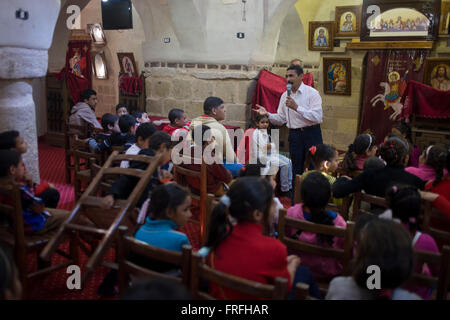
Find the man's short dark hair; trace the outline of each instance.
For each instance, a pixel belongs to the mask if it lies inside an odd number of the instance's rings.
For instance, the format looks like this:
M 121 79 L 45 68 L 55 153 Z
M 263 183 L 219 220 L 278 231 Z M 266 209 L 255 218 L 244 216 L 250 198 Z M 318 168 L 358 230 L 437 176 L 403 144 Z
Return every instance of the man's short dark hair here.
M 129 112 L 129 110 L 127 106 L 123 104 L 120 104 L 120 103 L 116 105 L 116 114 L 120 108 L 126 108 L 127 112 Z
M 119 119 L 119 127 L 122 133 L 128 133 L 132 127 L 136 125 L 136 119 L 132 116 L 128 114 L 124 115 L 122 115 Z
M 21 158 L 21 154 L 17 151 L 4 149 L 5 150 L 0 150 L 0 177 L 7 177 L 9 174 L 9 170 L 11 166 L 13 166 L 17 167 L 19 163 Z
M 165 132 L 159 131 L 158 131 L 151 136 L 149 144 L 149 148 L 152 150 L 157 150 L 162 146 L 160 145 L 165 144 L 168 149 L 172 147 L 172 145 L 171 136 Z
M 117 115 L 109 113 L 107 113 L 103 115 L 101 119 L 101 124 L 103 128 L 105 131 L 109 130 L 108 127 L 108 125 L 110 125 L 114 126 L 116 122 L 119 118 Z
M 295 70 L 298 75 L 302 75 L 304 72 L 302 67 L 298 65 L 291 65 L 286 69 L 289 70 Z
M 221 105 L 223 104 L 223 100 L 217 97 L 208 97 L 204 102 L 204 104 L 203 109 L 205 114 L 209 115 L 211 114 L 213 109 L 217 108 Z
M 16 139 L 20 134 L 18 131 L 14 130 L 11 130 L 7 131 L 0 133 L 0 149 L 11 149 L 16 147 Z
M 143 123 L 137 128 L 136 133 L 136 140 L 139 136 L 140 137 L 144 140 L 145 140 L 150 137 L 156 132 L 158 131 L 156 127 L 156 126 L 151 123 Z
M 86 89 L 83 91 L 82 92 L 80 96 L 80 99 L 83 103 L 85 100 L 89 100 L 91 96 L 96 95 L 97 95 L 96 91 L 95 91 L 92 89 Z
M 171 124 L 174 124 L 175 121 L 183 116 L 184 112 L 184 110 L 175 108 L 173 109 L 171 109 L 168 115 L 168 119 L 170 120 Z

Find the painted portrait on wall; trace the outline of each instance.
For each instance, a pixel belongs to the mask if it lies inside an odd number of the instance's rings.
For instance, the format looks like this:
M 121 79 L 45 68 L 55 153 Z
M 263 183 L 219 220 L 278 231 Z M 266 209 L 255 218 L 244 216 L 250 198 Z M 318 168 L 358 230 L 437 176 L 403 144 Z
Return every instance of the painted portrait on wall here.
M 325 94 L 347 95 L 351 95 L 351 58 L 323 58 L 323 68 L 324 86 L 324 90 Z
M 424 83 L 432 86 L 433 88 L 443 90 L 450 90 L 450 58 L 428 58 L 425 63 L 425 70 Z
M 329 51 L 333 50 L 333 22 L 309 22 L 309 50 L 316 51 Z
M 361 6 L 341 6 L 336 8 L 335 14 L 336 30 L 336 37 L 358 37 L 360 33 L 361 10 Z
M 121 73 L 126 75 L 135 77 L 138 76 L 138 73 L 135 60 L 134 59 L 134 54 L 132 53 L 117 53 L 118 56 Z

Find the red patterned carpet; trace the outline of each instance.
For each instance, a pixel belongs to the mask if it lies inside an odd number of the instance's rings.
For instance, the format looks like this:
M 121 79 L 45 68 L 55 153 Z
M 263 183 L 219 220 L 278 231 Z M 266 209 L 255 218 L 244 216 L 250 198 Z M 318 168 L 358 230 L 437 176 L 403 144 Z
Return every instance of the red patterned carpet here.
M 95 272 L 83 290 L 68 290 L 66 284 L 69 274 L 67 274 L 65 269 L 53 272 L 47 276 L 30 283 L 30 289 L 29 298 L 43 300 L 94 300 L 99 298 L 96 292 L 98 287 L 109 270 L 104 267 L 100 267 Z M 57 188 L 61 195 L 60 202 L 58 208 L 67 210 L 71 210 L 74 206 L 74 190 L 72 185 L 65 185 L 64 149 L 52 147 L 43 143 L 39 143 L 39 163 L 41 180 L 51 183 Z M 195 224 L 189 223 L 180 230 L 187 234 L 194 249 L 198 249 L 200 245 L 199 227 Z M 80 261 L 80 267 L 82 273 L 88 258 L 79 249 Z M 36 270 L 36 256 L 29 256 L 29 270 Z M 104 258 L 109 261 L 114 261 L 116 251 L 112 248 Z M 56 254 L 52 259 L 52 264 L 57 264 L 66 260 Z M 67 252 L 67 243 L 63 243 L 60 248 Z

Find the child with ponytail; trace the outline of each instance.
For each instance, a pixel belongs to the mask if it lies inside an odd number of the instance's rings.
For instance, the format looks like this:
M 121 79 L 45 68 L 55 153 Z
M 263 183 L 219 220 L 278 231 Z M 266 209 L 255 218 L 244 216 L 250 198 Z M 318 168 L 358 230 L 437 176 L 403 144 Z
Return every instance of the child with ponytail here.
M 311 161 L 314 165 L 314 170 L 310 170 L 303 173 L 302 180 L 306 178 L 309 174 L 313 172 L 320 171 L 328 180 L 331 186 L 337 179 L 333 176 L 338 167 L 338 153 L 336 149 L 332 146 L 325 144 L 319 144 L 319 145 L 311 147 L 308 151 L 305 162 L 305 169 Z
M 346 228 L 346 221 L 336 212 L 324 210 L 330 200 L 331 196 L 331 187 L 329 182 L 325 176 L 319 172 L 311 172 L 302 182 L 301 195 L 303 203 L 298 204 L 288 209 L 287 216 L 302 220 L 306 220 L 314 223 Z M 339 261 L 333 258 L 321 257 L 304 253 L 299 254 L 303 264 L 311 269 L 315 278 L 321 281 L 329 281 L 333 277 L 340 274 L 343 266 Z M 287 234 L 303 242 L 319 245 L 326 247 L 343 248 L 344 244 L 344 238 L 328 236 L 307 232 L 303 232 L 295 230 L 288 230 Z
M 246 279 L 266 284 L 272 283 L 276 277 L 282 277 L 288 280 L 290 289 L 293 285 L 294 276 L 298 281 L 297 273 L 305 268 L 298 268 L 301 259 L 294 255 L 288 256 L 286 246 L 276 239 L 266 236 L 270 224 L 274 213 L 273 189 L 269 182 L 265 179 L 254 177 L 243 177 L 238 179 L 231 186 L 229 191 L 222 198 L 212 212 L 208 238 L 205 247 L 198 252 L 208 257 L 209 263 L 214 269 Z M 253 299 L 255 298 L 220 286 L 211 285 L 211 294 L 220 299 Z M 310 293 L 315 287 L 318 292 L 317 286 L 314 286 L 313 279 L 309 279 Z M 301 281 L 308 283 L 305 278 Z
M 364 168 L 364 163 L 367 159 L 376 155 L 377 150 L 376 139 L 373 135 L 369 134 L 361 134 L 355 138 L 354 142 L 350 145 L 342 163 L 342 168 L 343 174 L 353 177 L 360 173 Z
M 447 150 L 442 147 L 434 145 L 431 145 L 422 153 L 419 159 L 419 166 L 417 167 L 412 166 L 405 168 L 405 171 L 415 175 L 421 179 L 425 181 L 434 180 L 434 185 L 438 184 L 441 181 L 444 174 L 447 174 L 447 170 L 445 170 L 447 153 Z

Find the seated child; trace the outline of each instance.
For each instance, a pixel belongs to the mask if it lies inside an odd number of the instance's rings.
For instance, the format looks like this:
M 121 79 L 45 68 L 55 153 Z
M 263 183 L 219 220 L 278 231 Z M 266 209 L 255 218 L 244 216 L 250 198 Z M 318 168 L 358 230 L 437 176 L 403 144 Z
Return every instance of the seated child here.
M 23 181 L 20 181 L 25 184 L 33 191 L 34 195 L 39 196 L 42 200 L 47 208 L 56 208 L 58 204 L 60 198 L 60 194 L 58 190 L 51 184 L 47 182 L 41 182 L 39 185 L 33 182 L 31 174 L 28 172 L 26 172 L 26 167 Z M 20 134 L 18 131 L 12 130 L 0 133 L 0 149 L 14 150 L 20 153 L 21 155 L 27 152 L 28 144 Z
M 354 267 L 351 276 L 340 276 L 333 279 L 329 286 L 326 298 L 328 300 L 373 300 L 377 299 L 390 300 L 421 300 L 418 296 L 405 290 L 400 288 L 411 276 L 413 269 L 413 250 L 409 233 L 399 224 L 392 221 L 381 219 L 372 219 L 362 229 L 359 235 L 355 235 L 355 239 L 357 243 Z M 376 289 L 368 290 L 367 285 L 369 278 L 374 274 L 367 271 L 370 265 L 377 265 L 380 271 L 381 289 Z
M 191 123 L 187 121 L 187 119 L 184 110 L 175 108 L 170 110 L 168 117 L 170 124 L 167 124 L 163 129 L 163 131 L 167 133 L 173 137 L 180 137 L 180 135 L 185 135 L 189 132 L 189 128 Z
M 231 172 L 228 170 L 220 163 L 213 162 L 212 164 L 206 164 L 207 172 L 207 192 L 212 194 L 221 195 L 226 192 L 224 184 L 231 182 L 232 178 Z M 201 130 L 202 140 L 203 143 L 202 148 L 202 155 L 207 147 L 215 143 L 214 137 L 212 137 L 210 128 L 205 125 L 198 125 L 192 129 L 193 135 L 194 137 L 197 130 Z M 200 180 L 195 177 L 187 177 L 187 180 L 191 188 L 193 193 L 198 194 L 200 193 Z M 190 170 L 201 171 L 201 164 L 188 164 L 183 163 L 180 165 Z M 195 146 L 199 139 L 194 139 L 193 141 L 195 145 L 191 147 L 191 155 L 195 157 Z
M 116 114 L 118 117 L 122 117 L 121 116 L 129 114 L 129 111 L 127 106 L 123 104 L 121 104 L 120 103 L 116 105 Z
M 11 253 L 4 247 L 0 246 L 0 300 L 20 300 L 22 297 L 22 286 L 19 280 L 19 275 L 18 270 L 13 260 Z
M 396 185 L 387 190 L 386 197 L 390 209 L 387 210 L 378 217 L 396 221 L 400 223 L 409 231 L 412 238 L 412 244 L 414 249 L 424 251 L 439 253 L 438 247 L 434 239 L 429 235 L 418 231 L 418 219 L 421 212 L 422 201 L 419 193 L 416 187 Z M 439 266 L 434 266 L 432 265 L 426 266 L 422 264 L 416 266 L 416 272 L 423 273 L 429 276 L 432 274 L 437 277 L 439 273 Z M 408 290 L 417 294 L 424 299 L 429 299 L 431 295 L 430 288 L 413 286 L 408 286 Z
M 156 131 L 157 133 L 157 128 L 151 123 L 144 123 L 137 128 L 136 133 L 136 143 L 126 150 L 125 154 L 130 155 L 136 155 L 143 149 L 149 149 L 149 144 L 150 138 Z M 120 168 L 129 168 L 129 161 L 121 161 Z
M 420 151 L 420 147 L 412 143 L 412 132 L 410 126 L 404 121 L 398 123 L 392 127 L 392 133 L 393 133 L 400 136 L 407 141 L 408 145 L 408 158 L 407 156 L 408 162 L 404 164 L 407 166 L 418 167 L 419 163 Z
M 446 149 L 442 147 L 434 145 L 431 145 L 423 152 L 419 158 L 419 163 L 418 167 L 410 166 L 412 167 L 406 167 L 405 171 L 417 176 L 421 179 L 425 181 L 436 180 L 440 181 L 445 174 L 447 174 L 447 170 L 445 170 L 447 153 Z
M 288 279 L 289 290 L 296 285 L 293 281 L 297 274 L 304 271 L 304 267 L 298 268 L 301 259 L 295 256 L 288 256 L 286 247 L 278 240 L 264 235 L 263 230 L 268 228 L 274 214 L 273 188 L 267 180 L 255 177 L 243 177 L 237 179 L 231 186 L 227 194 L 223 196 L 212 212 L 209 232 L 206 247 L 201 249 L 200 254 L 208 255 L 209 264 L 215 269 L 235 276 L 265 284 L 272 283 L 277 276 Z M 254 297 L 222 287 L 211 285 L 211 294 L 215 297 L 221 299 L 254 299 Z M 310 288 L 315 288 L 313 278 L 310 278 Z
M 142 111 L 135 111 L 133 114 L 133 116 L 136 120 L 136 127 L 137 127 L 144 123 L 149 123 L 150 121 L 149 117 L 147 113 L 148 112 Z
M 285 193 L 289 192 L 292 188 L 292 164 L 290 159 L 278 153 L 275 144 L 271 142 L 271 138 L 267 131 L 269 124 L 269 120 L 267 115 L 256 115 L 255 122 L 256 128 L 253 133 L 251 158 L 253 158 L 251 163 L 261 163 L 265 165 L 269 160 L 274 163 L 279 163 L 281 191 Z
M 294 206 L 288 209 L 287 216 L 302 220 L 306 220 L 315 223 L 346 228 L 346 221 L 336 212 L 324 210 L 330 200 L 331 196 L 331 187 L 327 178 L 321 173 L 316 171 L 309 174 L 302 182 L 301 195 L 303 203 Z M 333 258 L 321 257 L 305 253 L 296 252 L 300 257 L 303 264 L 311 269 L 315 278 L 321 281 L 329 281 L 333 277 L 340 274 L 343 266 L 339 261 Z M 292 236 L 300 241 L 317 245 L 342 249 L 344 246 L 344 239 L 340 237 L 335 237 L 312 233 L 299 230 L 292 230 L 287 231 L 287 236 Z
M 384 168 L 386 164 L 385 163 L 381 158 L 377 157 L 370 157 L 364 161 L 363 170 L 364 171 L 371 169 L 379 169 Z
M 103 198 L 102 205 L 103 209 L 110 209 L 114 204 L 114 199 L 127 199 L 139 181 L 138 177 L 126 175 L 120 175 L 120 177 L 114 182 L 107 195 Z M 150 139 L 148 149 L 142 149 L 139 153 L 139 155 L 155 156 L 161 155 L 162 159 L 162 163 L 169 161 L 171 156 L 172 145 L 170 135 L 160 131 L 153 134 Z M 142 195 L 135 207 L 140 208 L 146 199 L 149 192 L 155 188 L 160 182 L 160 169 L 156 169 L 152 178 L 142 194 Z M 149 164 L 137 161 L 130 161 L 130 168 L 145 170 L 147 169 L 148 165 Z
M 2 183 L 20 184 L 22 210 L 25 227 L 25 233 L 32 234 L 30 233 L 41 234 L 59 227 L 61 223 L 68 218 L 68 213 L 59 211 L 55 211 L 51 213 L 46 210 L 45 204 L 41 198 L 35 196 L 33 189 L 28 186 L 21 183 L 24 180 L 25 170 L 20 153 L 12 150 L 0 150 L 0 177 L 3 181 Z M 1 197 L 0 202 L 11 205 L 13 200 L 5 197 Z
M 350 145 L 342 163 L 342 174 L 350 176 L 354 176 L 359 173 L 363 170 L 364 163 L 366 159 L 370 158 L 375 156 L 377 151 L 376 138 L 370 134 L 361 134 L 355 138 L 354 142 Z
M 135 126 L 136 120 L 130 115 L 126 114 L 119 118 L 119 123 L 120 133 L 114 132 L 108 137 L 106 139 L 99 143 L 93 138 L 89 138 L 88 141 L 89 146 L 92 152 L 98 153 L 102 153 L 103 151 L 108 150 L 113 146 L 124 146 L 126 150 L 132 145 L 136 142 L 135 132 L 136 130 Z
M 94 137 L 96 141 L 101 142 L 114 133 L 120 133 L 119 121 L 119 117 L 116 115 L 109 113 L 107 113 L 102 116 L 101 120 L 101 124 L 104 132 L 98 133 Z

